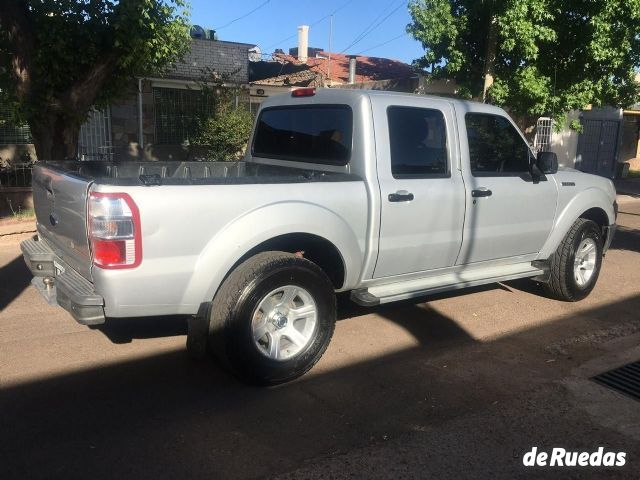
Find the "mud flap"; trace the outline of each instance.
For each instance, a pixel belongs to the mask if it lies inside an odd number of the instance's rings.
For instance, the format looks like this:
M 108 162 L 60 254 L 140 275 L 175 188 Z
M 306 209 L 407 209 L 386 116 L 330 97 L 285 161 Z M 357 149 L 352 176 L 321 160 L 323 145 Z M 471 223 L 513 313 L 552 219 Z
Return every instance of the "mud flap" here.
M 188 325 L 186 345 L 188 355 L 194 359 L 204 359 L 207 354 L 207 344 L 209 325 L 211 302 L 203 302 L 200 306 L 197 314 L 188 319 Z

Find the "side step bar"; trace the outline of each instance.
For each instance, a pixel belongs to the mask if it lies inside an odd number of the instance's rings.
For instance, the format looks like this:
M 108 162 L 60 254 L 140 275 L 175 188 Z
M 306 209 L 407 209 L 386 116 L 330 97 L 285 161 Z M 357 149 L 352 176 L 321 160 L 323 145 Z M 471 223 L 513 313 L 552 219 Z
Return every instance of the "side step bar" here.
M 487 284 L 532 277 L 541 277 L 545 275 L 545 271 L 540 264 L 534 266 L 530 262 L 506 266 L 501 266 L 463 271 L 387 284 L 351 291 L 351 298 L 354 302 L 362 306 L 372 306 L 439 293 Z

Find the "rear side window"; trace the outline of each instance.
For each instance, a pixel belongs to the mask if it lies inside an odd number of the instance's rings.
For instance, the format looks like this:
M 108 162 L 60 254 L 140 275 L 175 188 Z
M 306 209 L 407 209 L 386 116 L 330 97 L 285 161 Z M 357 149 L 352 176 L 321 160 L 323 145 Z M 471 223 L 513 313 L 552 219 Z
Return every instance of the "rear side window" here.
M 393 106 L 388 108 L 387 112 L 389 131 L 391 162 L 391 170 L 394 178 L 423 178 L 448 176 L 448 159 L 446 139 L 446 127 L 443 114 L 440 110 L 410 107 Z
M 352 126 L 353 122 L 351 108 L 345 105 L 314 105 L 310 106 L 266 108 L 262 111 L 258 119 L 252 150 L 253 156 L 334 165 L 346 165 L 350 159 L 352 140 Z
M 529 166 L 530 150 L 528 146 L 514 127 L 506 118 L 497 115 L 478 113 L 467 113 L 465 118 L 468 140 L 471 169 L 473 176 L 501 176 L 518 175 L 529 172 Z

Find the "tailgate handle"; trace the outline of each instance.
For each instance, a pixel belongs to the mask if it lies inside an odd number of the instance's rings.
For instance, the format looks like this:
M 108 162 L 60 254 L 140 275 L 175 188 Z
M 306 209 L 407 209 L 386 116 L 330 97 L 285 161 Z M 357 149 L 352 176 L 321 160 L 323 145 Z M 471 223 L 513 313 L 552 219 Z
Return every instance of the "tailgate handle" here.
M 47 192 L 49 196 L 53 196 L 54 192 L 52 186 L 52 178 L 50 177 L 45 177 L 41 184 L 45 189 Z

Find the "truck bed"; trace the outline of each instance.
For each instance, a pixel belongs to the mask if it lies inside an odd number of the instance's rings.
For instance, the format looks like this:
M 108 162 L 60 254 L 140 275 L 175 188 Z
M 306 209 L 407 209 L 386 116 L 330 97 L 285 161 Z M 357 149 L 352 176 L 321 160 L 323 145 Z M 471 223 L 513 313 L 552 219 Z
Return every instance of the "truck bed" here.
M 133 186 L 138 185 L 196 185 L 271 183 L 290 183 L 350 181 L 359 180 L 358 176 L 348 173 L 334 172 L 260 164 L 242 161 L 234 162 L 201 162 L 197 161 L 183 162 L 164 161 L 160 162 L 143 161 L 135 162 L 75 161 L 64 161 L 60 162 L 42 162 L 43 166 L 86 180 L 105 185 Z

